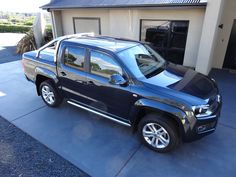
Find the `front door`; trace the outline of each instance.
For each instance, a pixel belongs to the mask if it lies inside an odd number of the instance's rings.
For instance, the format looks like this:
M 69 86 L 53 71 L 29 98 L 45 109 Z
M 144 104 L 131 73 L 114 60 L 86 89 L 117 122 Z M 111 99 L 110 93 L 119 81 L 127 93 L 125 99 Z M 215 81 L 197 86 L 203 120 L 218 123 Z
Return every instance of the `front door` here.
M 223 66 L 224 68 L 235 69 L 236 69 L 236 20 L 234 20 L 234 22 L 230 37 L 227 50 Z
M 124 75 L 123 71 L 119 65 L 113 57 L 105 53 L 100 52 L 91 50 L 90 55 L 90 71 L 87 77 L 88 84 L 87 89 L 88 87 L 89 96 L 95 100 L 91 102 L 91 106 L 105 113 L 111 114 L 113 117 L 118 116 L 117 119 L 121 118 L 125 120 L 129 117 L 129 113 L 132 100 L 132 94 L 130 91 L 130 86 L 126 86 L 114 85 L 109 83 L 109 79 L 112 74 L 119 74 Z

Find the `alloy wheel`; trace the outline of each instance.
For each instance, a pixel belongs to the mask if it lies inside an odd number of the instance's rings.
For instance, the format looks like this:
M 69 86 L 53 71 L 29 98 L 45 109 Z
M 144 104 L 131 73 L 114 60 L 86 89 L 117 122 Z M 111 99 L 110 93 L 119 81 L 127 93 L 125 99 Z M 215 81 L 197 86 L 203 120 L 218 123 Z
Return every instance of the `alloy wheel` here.
M 44 99 L 47 103 L 51 105 L 54 104 L 55 100 L 55 96 L 53 92 L 50 88 L 49 86 L 45 85 L 42 87 L 42 95 Z
M 147 143 L 155 148 L 161 149 L 165 148 L 169 145 L 170 141 L 170 137 L 168 133 L 165 128 L 160 125 L 156 123 L 147 123 L 143 128 L 142 133 L 144 138 Z

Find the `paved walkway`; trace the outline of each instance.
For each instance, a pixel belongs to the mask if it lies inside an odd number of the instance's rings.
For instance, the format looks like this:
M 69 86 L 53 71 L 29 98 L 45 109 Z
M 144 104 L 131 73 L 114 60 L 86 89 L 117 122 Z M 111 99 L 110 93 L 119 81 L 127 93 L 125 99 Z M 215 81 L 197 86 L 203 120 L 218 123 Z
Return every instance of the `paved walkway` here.
M 92 176 L 111 177 L 115 176 L 156 177 L 181 177 L 185 176 L 192 177 L 200 177 L 204 176 L 211 177 L 220 177 L 224 176 L 231 177 L 236 177 L 236 160 L 235 156 L 236 152 L 236 113 L 235 104 L 236 96 L 235 92 L 236 88 L 236 75 L 225 71 L 217 70 L 212 72 L 212 76 L 219 82 L 219 86 L 222 93 L 224 102 L 222 111 L 222 115 L 215 133 L 195 142 L 181 145 L 176 151 L 168 154 L 159 154 L 152 151 L 140 144 L 136 136 L 132 134 L 129 128 L 121 126 L 90 113 L 66 104 L 57 109 L 47 107 L 36 94 L 35 87 L 32 83 L 26 81 L 23 74 L 21 63 L 18 61 L 0 65 L 0 114 L 9 121 L 78 167 L 87 173 Z
M 8 62 L 16 61 L 21 59 L 21 55 L 16 54 L 16 46 L 18 42 L 24 35 L 25 34 L 11 33 L 0 33 L 0 64 Z

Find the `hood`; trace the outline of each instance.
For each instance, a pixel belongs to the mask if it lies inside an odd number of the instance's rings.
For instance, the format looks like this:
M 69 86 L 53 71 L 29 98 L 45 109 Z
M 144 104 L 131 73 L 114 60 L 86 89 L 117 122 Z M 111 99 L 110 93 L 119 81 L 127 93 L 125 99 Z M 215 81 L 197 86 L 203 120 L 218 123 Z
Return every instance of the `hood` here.
M 212 97 L 216 96 L 218 92 L 218 89 L 215 83 L 210 78 L 191 69 L 189 69 L 180 65 L 176 65 L 171 63 L 168 63 L 163 71 L 156 75 L 150 78 L 144 78 L 140 80 L 145 84 L 145 85 L 153 90 L 155 90 L 161 87 L 161 90 L 166 90 L 165 92 L 169 94 L 170 95 L 180 97 L 185 100 L 189 102 L 197 102 L 206 101 Z

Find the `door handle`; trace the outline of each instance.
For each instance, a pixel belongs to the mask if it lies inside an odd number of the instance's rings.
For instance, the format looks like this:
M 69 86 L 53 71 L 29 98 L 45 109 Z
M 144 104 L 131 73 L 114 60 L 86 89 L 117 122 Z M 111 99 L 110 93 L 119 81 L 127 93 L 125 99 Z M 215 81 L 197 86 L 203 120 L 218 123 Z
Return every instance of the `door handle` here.
M 94 85 L 94 82 L 92 81 L 87 81 L 87 85 Z
M 61 71 L 62 76 L 66 76 L 67 74 L 66 73 L 62 71 L 62 73 Z

